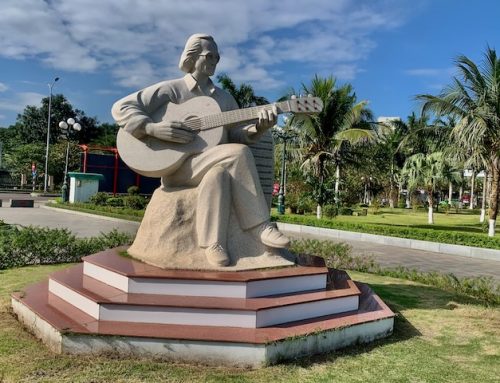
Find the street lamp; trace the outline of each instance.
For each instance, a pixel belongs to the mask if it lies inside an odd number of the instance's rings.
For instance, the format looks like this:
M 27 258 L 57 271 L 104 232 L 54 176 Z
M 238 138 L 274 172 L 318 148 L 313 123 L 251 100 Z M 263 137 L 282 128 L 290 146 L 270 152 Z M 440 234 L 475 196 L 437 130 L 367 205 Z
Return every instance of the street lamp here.
M 68 118 L 67 122 L 63 121 L 59 122 L 59 126 L 62 130 L 62 134 L 67 141 L 67 143 L 64 177 L 62 190 L 63 190 L 62 196 L 63 202 L 67 202 L 68 198 L 68 190 L 67 177 L 68 171 L 69 153 L 70 143 L 69 138 L 69 134 L 71 130 L 76 131 L 81 131 L 81 125 L 72 118 Z
M 275 138 L 280 139 L 283 143 L 282 163 L 281 170 L 281 177 L 279 190 L 278 195 L 278 207 L 277 209 L 279 214 L 285 214 L 285 180 L 286 158 L 286 145 L 287 141 L 294 139 L 297 135 L 293 130 L 280 128 L 273 131 Z
M 48 115 L 47 132 L 46 149 L 45 164 L 44 185 L 44 190 L 45 194 L 47 192 L 48 180 L 48 162 L 49 152 L 50 132 L 51 110 L 52 89 L 55 84 L 59 79 L 59 77 L 55 77 L 52 83 L 48 84 L 49 88 L 49 98 Z

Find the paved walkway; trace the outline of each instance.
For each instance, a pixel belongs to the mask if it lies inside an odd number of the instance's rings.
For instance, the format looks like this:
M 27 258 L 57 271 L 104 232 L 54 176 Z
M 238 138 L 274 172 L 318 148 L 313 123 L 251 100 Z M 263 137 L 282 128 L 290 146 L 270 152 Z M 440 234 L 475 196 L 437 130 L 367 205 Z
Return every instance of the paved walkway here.
M 443 273 L 452 273 L 457 276 L 468 277 L 489 276 L 493 277 L 496 281 L 500 282 L 500 262 L 491 260 L 485 260 L 459 256 L 398 247 L 366 242 L 328 238 L 319 236 L 312 236 L 303 234 L 299 237 L 304 238 L 326 239 L 335 242 L 343 242 L 349 244 L 352 248 L 353 254 L 360 255 L 366 255 L 374 257 L 375 262 L 383 266 L 392 268 L 400 266 L 423 271 L 437 271 Z M 298 238 L 295 232 L 291 237 Z
M 6 223 L 24 226 L 40 226 L 52 228 L 67 228 L 78 237 L 90 237 L 97 236 L 101 233 L 106 233 L 116 229 L 120 231 L 135 234 L 139 226 L 138 222 L 119 220 L 93 215 L 84 216 L 80 214 L 76 214 L 68 210 L 58 209 L 50 209 L 38 206 L 34 208 L 20 208 L 0 207 L 0 219 Z
M 463 257 L 384 245 L 366 242 L 338 240 L 340 242 L 345 242 L 352 246 L 353 253 L 360 255 L 372 255 L 377 262 L 383 266 L 393 267 L 402 266 L 423 271 L 437 271 L 445 273 L 452 273 L 458 276 L 490 276 L 500 283 L 500 262 Z M 14 208 L 4 207 L 0 208 L 0 219 L 12 224 L 42 226 L 53 228 L 67 228 L 79 237 L 97 236 L 102 232 L 108 232 L 114 229 L 134 234 L 140 224 L 136 222 L 117 220 L 96 216 L 82 215 L 60 209 L 50 209 L 39 207 L 45 201 L 39 200 L 36 208 Z M 324 239 L 316 235 L 316 239 Z M 0 194 L 0 199 L 5 197 Z

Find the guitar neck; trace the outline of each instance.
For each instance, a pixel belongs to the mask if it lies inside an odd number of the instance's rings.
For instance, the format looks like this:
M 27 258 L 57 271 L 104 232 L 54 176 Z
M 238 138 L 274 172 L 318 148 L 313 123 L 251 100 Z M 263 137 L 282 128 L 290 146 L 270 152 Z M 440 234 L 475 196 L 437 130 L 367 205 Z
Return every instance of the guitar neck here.
M 205 130 L 223 126 L 232 125 L 257 120 L 261 110 L 271 110 L 275 105 L 279 114 L 286 113 L 291 111 L 288 101 L 278 102 L 278 103 L 233 110 L 212 115 L 204 116 L 198 119 L 200 123 L 192 124 L 200 126 L 199 130 Z

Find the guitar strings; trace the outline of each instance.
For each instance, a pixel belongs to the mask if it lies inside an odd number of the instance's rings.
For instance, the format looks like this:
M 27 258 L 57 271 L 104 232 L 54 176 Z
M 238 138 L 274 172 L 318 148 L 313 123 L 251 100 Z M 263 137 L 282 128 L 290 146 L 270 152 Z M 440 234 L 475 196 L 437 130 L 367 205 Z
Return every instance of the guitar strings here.
M 194 131 L 207 130 L 216 127 L 237 123 L 243 121 L 249 121 L 258 118 L 258 112 L 261 110 L 271 110 L 274 106 L 278 107 L 280 113 L 287 112 L 287 106 L 285 102 L 277 102 L 279 103 L 251 107 L 249 108 L 237 109 L 219 113 L 221 114 L 209 115 L 190 119 L 183 122 L 183 125 Z M 321 110 L 315 110 L 317 105 L 307 105 L 307 99 L 302 106 L 303 109 L 312 112 Z M 312 103 L 316 104 L 315 99 Z M 300 105 L 298 109 L 300 112 Z

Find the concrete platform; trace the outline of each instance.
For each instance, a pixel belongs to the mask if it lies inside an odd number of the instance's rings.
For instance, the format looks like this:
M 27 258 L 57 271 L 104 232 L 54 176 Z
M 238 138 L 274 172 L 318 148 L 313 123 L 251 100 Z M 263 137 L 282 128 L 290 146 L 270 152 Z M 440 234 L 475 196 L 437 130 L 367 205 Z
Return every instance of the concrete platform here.
M 129 293 L 122 291 L 84 274 L 84 265 L 78 265 L 52 274 L 48 281 L 27 287 L 24 291 L 12 295 L 12 307 L 21 322 L 54 351 L 60 353 L 109 353 L 141 355 L 201 363 L 256 367 L 286 359 L 328 351 L 354 344 L 367 342 L 392 334 L 394 313 L 365 285 L 353 282 L 345 272 L 330 269 L 322 289 L 299 291 L 248 298 L 241 298 Z M 308 274 L 306 264 L 291 268 L 241 273 L 226 273 L 185 271 L 182 277 L 189 281 L 218 278 L 219 283 L 231 283 L 235 280 L 250 280 L 265 281 L 292 277 L 296 274 L 314 278 L 323 267 L 315 265 Z M 147 264 L 141 269 L 132 259 L 120 257 L 116 263 L 104 253 L 93 256 L 92 261 L 116 268 L 116 264 L 123 263 L 140 274 L 147 268 L 150 276 L 167 281 L 170 270 L 152 269 Z

